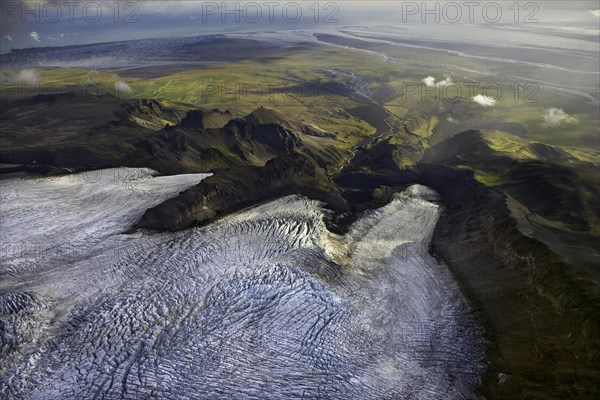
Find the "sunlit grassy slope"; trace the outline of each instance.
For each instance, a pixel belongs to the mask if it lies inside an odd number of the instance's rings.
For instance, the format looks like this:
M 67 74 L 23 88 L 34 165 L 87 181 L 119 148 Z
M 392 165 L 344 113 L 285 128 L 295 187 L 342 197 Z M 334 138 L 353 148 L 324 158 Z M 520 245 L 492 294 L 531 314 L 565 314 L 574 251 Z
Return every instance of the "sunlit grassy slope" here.
M 376 130 L 365 121 L 350 115 L 347 111 L 366 101 L 365 95 L 383 106 L 393 115 L 389 122 L 402 134 L 404 127 L 433 144 L 468 128 L 509 131 L 504 125 L 511 124 L 524 132 L 528 140 L 562 146 L 593 162 L 597 162 L 596 154 L 589 151 L 589 141 L 598 135 L 598 114 L 594 106 L 567 95 L 545 90 L 519 89 L 517 96 L 512 82 L 491 82 L 489 78 L 477 73 L 478 65 L 474 60 L 472 76 L 457 76 L 427 54 L 427 67 L 417 67 L 405 59 L 389 62 L 371 54 L 339 48 L 317 47 L 298 52 L 283 52 L 281 57 L 250 59 L 242 62 L 221 64 L 150 78 L 139 78 L 132 74 L 117 70 L 95 71 L 82 69 L 44 68 L 37 69 L 40 80 L 37 85 L 17 89 L 18 84 L 3 84 L 4 100 L 42 93 L 71 91 L 92 96 L 108 93 L 124 99 L 162 99 L 183 110 L 196 106 L 208 108 L 231 109 L 234 115 L 246 115 L 259 106 L 265 106 L 294 116 L 303 122 L 336 134 L 342 147 L 349 150 L 362 138 L 372 135 Z M 558 106 L 574 117 L 575 122 L 553 126 L 544 125 L 542 117 L 545 109 Z M 450 77 L 453 87 L 425 87 L 421 80 L 427 76 L 434 76 L 438 81 Z M 497 100 L 492 107 L 484 107 L 472 101 L 473 94 L 489 94 Z M 494 84 L 496 89 L 483 91 L 485 84 Z M 503 153 L 511 152 L 510 147 L 502 146 Z M 404 56 L 410 58 L 412 50 L 405 50 Z M 512 156 L 522 158 L 517 151 Z

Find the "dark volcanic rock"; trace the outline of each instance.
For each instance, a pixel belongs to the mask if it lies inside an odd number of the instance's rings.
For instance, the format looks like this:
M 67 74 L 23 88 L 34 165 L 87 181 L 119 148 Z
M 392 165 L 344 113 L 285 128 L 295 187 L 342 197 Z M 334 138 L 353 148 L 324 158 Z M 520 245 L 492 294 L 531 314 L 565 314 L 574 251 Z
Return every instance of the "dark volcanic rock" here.
M 233 117 L 230 110 L 222 111 L 218 109 L 213 109 L 209 111 L 203 110 L 194 110 L 188 111 L 186 115 L 178 125 L 185 128 L 208 129 L 219 129 L 225 126 Z
M 575 161 L 575 158 L 570 155 L 565 151 L 554 146 L 547 145 L 542 143 L 532 143 L 527 146 L 531 152 L 536 155 L 537 158 L 543 161 L 553 162 L 570 161 Z
M 442 258 L 456 276 L 464 291 L 474 303 L 486 327 L 487 335 L 491 340 L 488 355 L 492 364 L 482 391 L 490 399 L 523 398 L 594 398 L 600 394 L 600 388 L 596 385 L 600 363 L 600 300 L 590 281 L 577 277 L 571 268 L 539 241 L 524 236 L 519 232 L 507 206 L 505 195 L 476 182 L 468 173 L 454 171 L 450 168 L 426 166 L 420 165 L 422 182 L 436 189 L 442 195 L 445 208 L 437 225 L 432 241 L 432 250 Z M 506 374 L 499 384 L 499 374 Z
M 289 154 L 271 160 L 263 167 L 249 167 L 233 168 L 217 171 L 215 175 L 204 180 L 194 187 L 189 189 L 178 196 L 146 211 L 141 220 L 134 227 L 141 228 L 175 231 L 194 225 L 203 225 L 219 217 L 254 204 L 290 194 L 301 194 L 310 198 L 322 200 L 334 211 L 341 213 L 349 211 L 348 207 L 335 186 L 314 161 L 300 154 Z
M 239 144 L 246 142 L 246 146 L 239 148 L 242 156 L 254 144 L 259 143 L 269 147 L 274 153 L 289 153 L 301 145 L 302 141 L 296 134 L 280 125 L 276 124 L 258 124 L 250 123 L 244 119 L 234 119 L 227 124 L 223 129 L 223 134 L 228 136 L 231 140 Z
M 132 102 L 126 102 L 122 103 L 122 110 L 115 113 L 123 120 L 132 120 L 135 118 L 148 119 L 153 118 L 166 119 L 175 122 L 181 121 L 184 117 L 185 113 L 179 110 L 166 106 L 158 100 L 150 99 L 145 99 Z M 161 122 L 160 127 L 165 126 Z

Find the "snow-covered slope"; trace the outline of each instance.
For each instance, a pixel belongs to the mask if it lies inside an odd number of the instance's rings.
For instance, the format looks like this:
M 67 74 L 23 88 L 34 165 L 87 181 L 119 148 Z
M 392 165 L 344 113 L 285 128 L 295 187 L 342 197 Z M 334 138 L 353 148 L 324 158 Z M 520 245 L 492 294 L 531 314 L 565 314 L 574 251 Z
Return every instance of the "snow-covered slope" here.
M 17 242 L 35 238 L 62 249 L 32 264 L 28 254 L 3 254 L 0 270 L 0 316 L 2 320 L 0 392 L 2 397 L 47 399 L 118 398 L 229 398 L 274 399 L 282 398 L 445 399 L 471 398 L 483 369 L 481 336 L 449 272 L 425 251 L 440 212 L 433 191 L 414 185 L 386 206 L 360 219 L 345 237 L 327 232 L 320 203 L 296 196 L 287 197 L 228 216 L 209 226 L 172 233 L 126 235 L 121 233 L 148 207 L 203 178 L 199 175 L 155 178 L 145 175 L 134 185 L 124 185 L 121 178 L 92 183 L 77 179 L 38 182 L 23 178 L 2 183 L 16 194 L 2 201 L 2 239 Z

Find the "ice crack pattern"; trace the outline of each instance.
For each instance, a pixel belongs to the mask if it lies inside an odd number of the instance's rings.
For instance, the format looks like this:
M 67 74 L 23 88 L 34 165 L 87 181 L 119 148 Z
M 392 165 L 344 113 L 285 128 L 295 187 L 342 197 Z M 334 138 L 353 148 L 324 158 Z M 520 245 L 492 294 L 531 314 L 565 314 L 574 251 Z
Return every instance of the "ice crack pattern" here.
M 475 391 L 484 369 L 482 335 L 449 271 L 425 251 L 441 210 L 431 189 L 415 185 L 395 197 L 389 204 L 359 219 L 345 236 L 334 235 L 324 227 L 322 204 L 297 196 L 289 196 L 230 215 L 206 227 L 168 233 L 123 234 L 143 211 L 203 179 L 205 175 L 154 177 L 150 170 L 131 170 L 140 179 L 123 184 L 122 174 L 129 169 L 107 170 L 96 182 L 81 177 L 38 179 L 23 176 L 4 178 L 3 185 L 15 190 L 36 206 L 27 208 L 22 197 L 2 201 L 1 239 L 12 244 L 3 251 L 0 269 L 0 353 L 0 397 L 15 399 L 137 399 L 141 398 L 254 399 L 326 398 L 331 399 L 476 399 Z M 33 243 L 42 245 L 30 252 Z

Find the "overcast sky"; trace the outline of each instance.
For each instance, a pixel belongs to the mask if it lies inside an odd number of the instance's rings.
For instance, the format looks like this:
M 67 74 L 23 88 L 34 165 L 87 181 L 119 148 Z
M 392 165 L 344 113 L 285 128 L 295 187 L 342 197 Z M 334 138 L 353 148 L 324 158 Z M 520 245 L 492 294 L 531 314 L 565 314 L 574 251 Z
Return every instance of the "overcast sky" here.
M 14 48 L 58 46 L 146 38 L 199 35 L 209 33 L 299 29 L 324 30 L 356 25 L 369 26 L 385 25 L 400 27 L 405 26 L 422 35 L 443 33 L 448 38 L 464 36 L 470 26 L 484 24 L 496 29 L 490 30 L 490 38 L 505 39 L 511 32 L 538 31 L 550 35 L 570 36 L 598 47 L 600 15 L 599 1 L 577 2 L 541 1 L 517 1 L 519 11 L 514 8 L 515 1 L 473 2 L 468 7 L 464 1 L 450 2 L 428 2 L 423 9 L 421 1 L 314 1 L 241 1 L 229 3 L 204 1 L 130 1 L 44 0 L 14 1 L 1 0 L 1 51 L 6 52 Z M 547 45 L 552 46 L 552 38 Z

